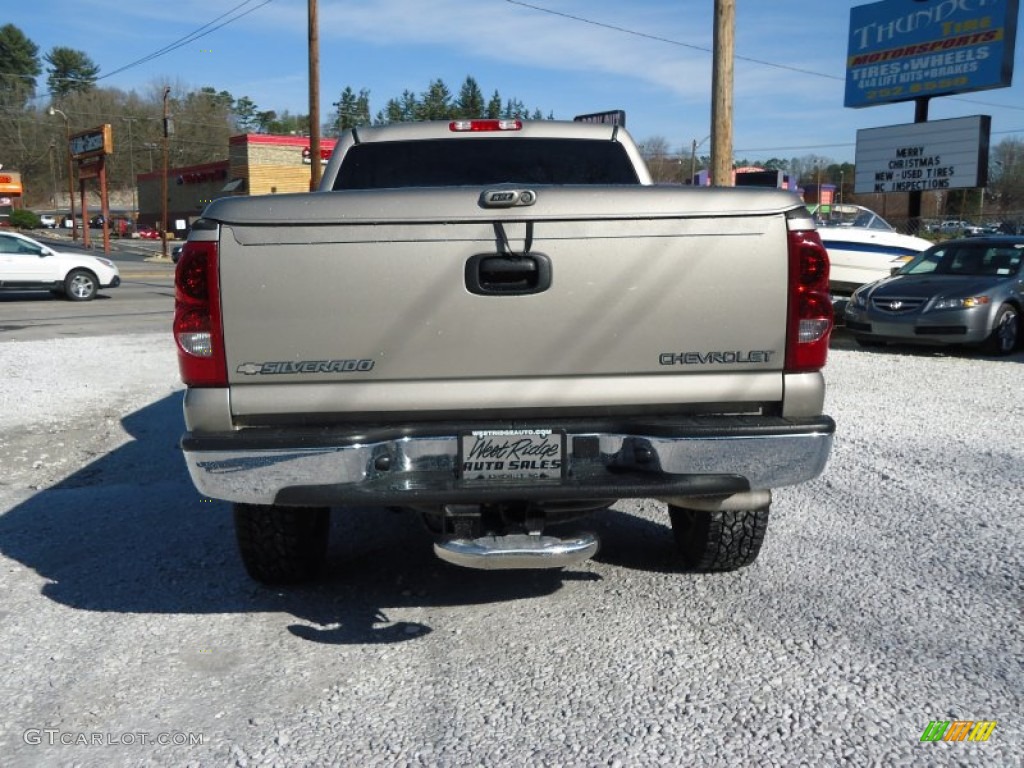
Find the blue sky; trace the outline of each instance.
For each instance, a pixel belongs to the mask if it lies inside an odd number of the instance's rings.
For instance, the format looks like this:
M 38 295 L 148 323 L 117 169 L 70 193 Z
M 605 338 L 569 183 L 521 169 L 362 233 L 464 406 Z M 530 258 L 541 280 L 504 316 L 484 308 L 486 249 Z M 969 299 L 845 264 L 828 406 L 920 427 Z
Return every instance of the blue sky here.
M 319 0 L 322 112 L 325 117 L 345 86 L 369 89 L 373 114 L 406 89 L 419 93 L 439 77 L 454 91 L 471 74 L 488 97 L 494 90 L 566 120 L 579 113 L 619 108 L 627 111 L 627 127 L 638 141 L 662 136 L 672 151 L 689 152 L 692 140 L 703 141 L 710 131 L 713 0 L 529 0 Z M 158 94 L 164 82 L 181 89 L 209 86 L 253 99 L 261 109 L 307 113 L 307 0 L 45 0 L 41 3 L 6 3 L 0 23 L 13 23 L 39 46 L 41 55 L 58 45 L 84 50 L 100 67 L 101 85 Z M 850 7 L 865 3 L 830 0 L 737 0 L 733 146 L 737 157 L 755 159 L 818 156 L 852 162 L 857 129 L 913 122 L 913 102 L 856 109 L 843 108 L 844 71 Z M 929 119 L 991 114 L 993 144 L 1009 136 L 1024 138 L 1023 41 L 1016 51 L 1014 86 L 931 100 Z M 210 23 L 210 28 L 229 22 L 199 39 L 115 74 L 118 69 L 157 52 Z M 37 85 L 45 92 L 45 70 Z

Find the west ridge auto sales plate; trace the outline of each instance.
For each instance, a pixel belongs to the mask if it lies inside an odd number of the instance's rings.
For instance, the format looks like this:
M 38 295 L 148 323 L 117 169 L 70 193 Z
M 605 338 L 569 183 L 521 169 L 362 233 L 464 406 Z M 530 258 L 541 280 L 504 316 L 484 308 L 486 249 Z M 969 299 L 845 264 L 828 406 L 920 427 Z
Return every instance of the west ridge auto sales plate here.
M 481 430 L 461 435 L 459 465 L 461 478 L 467 480 L 521 479 L 532 480 L 561 478 L 564 473 L 565 437 L 563 433 L 546 430 Z

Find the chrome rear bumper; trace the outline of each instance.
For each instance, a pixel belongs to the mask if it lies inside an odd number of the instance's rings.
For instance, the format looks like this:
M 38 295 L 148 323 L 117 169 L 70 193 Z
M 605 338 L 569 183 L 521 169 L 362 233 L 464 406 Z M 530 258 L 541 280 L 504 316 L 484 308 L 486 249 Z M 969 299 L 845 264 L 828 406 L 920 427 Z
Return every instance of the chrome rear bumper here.
M 184 435 L 182 446 L 188 469 L 199 492 L 213 498 L 246 503 L 304 506 L 478 503 L 506 500 L 555 500 L 677 497 L 719 495 L 798 484 L 818 476 L 824 468 L 830 453 L 835 425 L 828 416 L 806 419 L 737 416 L 627 425 L 625 430 L 593 429 L 584 424 L 542 426 L 566 432 L 566 475 L 555 479 L 505 481 L 462 480 L 458 477 L 460 429 L 509 428 L 510 424 L 477 424 L 460 426 L 420 425 L 414 429 L 364 428 L 357 432 L 327 429 L 304 432 L 255 428 L 228 433 Z M 516 429 L 535 426 L 515 424 Z

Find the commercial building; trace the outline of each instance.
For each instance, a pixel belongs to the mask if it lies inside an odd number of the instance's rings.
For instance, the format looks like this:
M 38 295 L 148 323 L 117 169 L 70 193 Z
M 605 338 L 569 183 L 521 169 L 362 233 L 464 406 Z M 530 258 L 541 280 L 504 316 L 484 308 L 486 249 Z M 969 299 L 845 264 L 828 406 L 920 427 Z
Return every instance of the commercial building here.
M 229 138 L 226 160 L 198 165 L 169 169 L 167 181 L 168 232 L 180 237 L 184 235 L 192 223 L 212 200 L 227 196 L 278 194 L 309 191 L 311 175 L 309 137 L 259 134 L 244 134 Z M 160 228 L 162 218 L 161 193 L 163 178 L 162 170 L 138 175 L 139 225 Z M 321 139 L 321 164 L 327 161 L 337 142 L 333 139 Z
M 21 203 L 23 191 L 20 172 L 14 171 L 4 171 L 0 165 L 0 226 L 6 225 L 13 210 L 21 207 Z

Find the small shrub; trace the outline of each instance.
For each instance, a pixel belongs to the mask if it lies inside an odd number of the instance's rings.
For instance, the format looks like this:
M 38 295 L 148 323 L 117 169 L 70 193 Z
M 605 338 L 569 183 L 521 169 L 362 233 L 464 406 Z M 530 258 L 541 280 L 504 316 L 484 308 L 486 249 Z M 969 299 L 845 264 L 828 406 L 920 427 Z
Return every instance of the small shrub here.
M 37 229 L 41 226 L 39 218 L 37 214 L 27 209 L 16 209 L 11 212 L 9 221 L 12 227 L 23 229 Z

